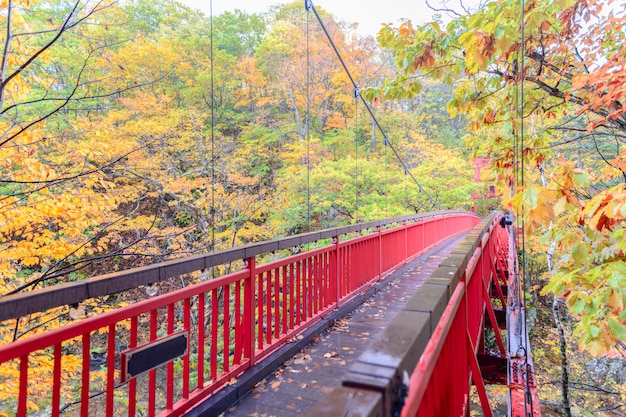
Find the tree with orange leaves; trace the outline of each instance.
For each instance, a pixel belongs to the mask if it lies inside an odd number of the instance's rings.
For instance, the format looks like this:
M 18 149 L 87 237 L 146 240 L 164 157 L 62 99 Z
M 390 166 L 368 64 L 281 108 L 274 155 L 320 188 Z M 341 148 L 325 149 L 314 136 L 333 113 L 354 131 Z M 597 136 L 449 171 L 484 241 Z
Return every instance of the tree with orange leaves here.
M 510 190 L 509 207 L 517 212 L 527 229 L 530 255 L 542 253 L 546 263 L 548 283 L 542 292 L 554 294 L 553 313 L 560 331 L 563 368 L 567 367 L 564 339 L 559 310 L 560 299 L 565 301 L 572 316 L 578 319 L 574 332 L 581 348 L 597 356 L 605 353 L 619 343 L 626 341 L 626 193 L 626 7 L 610 0 L 504 0 L 488 2 L 474 11 L 447 8 L 438 10 L 454 17 L 444 28 L 441 19 L 416 27 L 407 21 L 398 27 L 386 26 L 379 32 L 381 46 L 391 49 L 400 73 L 396 78 L 368 91 L 368 97 L 375 100 L 411 97 L 420 91 L 420 77 L 430 77 L 452 83 L 457 80 L 455 96 L 447 105 L 450 115 L 464 114 L 469 121 L 466 143 L 476 156 L 491 156 L 495 175 L 504 190 Z M 569 402 L 565 395 L 563 406 L 569 411 Z

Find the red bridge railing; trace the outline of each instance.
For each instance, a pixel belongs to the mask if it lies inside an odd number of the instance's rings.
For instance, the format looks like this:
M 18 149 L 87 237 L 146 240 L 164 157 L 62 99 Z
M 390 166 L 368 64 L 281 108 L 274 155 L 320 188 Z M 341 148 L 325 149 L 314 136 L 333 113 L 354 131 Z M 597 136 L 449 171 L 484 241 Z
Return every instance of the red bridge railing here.
M 402 416 L 460 416 L 469 414 L 469 401 L 472 382 L 476 386 L 485 417 L 493 416 L 486 394 L 485 387 L 477 356 L 484 351 L 484 339 L 485 321 L 494 319 L 490 296 L 492 287 L 506 285 L 507 281 L 499 282 L 498 270 L 505 265 L 509 251 L 507 230 L 499 225 L 500 217 L 495 217 L 483 228 L 474 230 L 482 234 L 470 234 L 466 239 L 474 241 L 464 260 L 459 259 L 459 264 L 463 269 L 445 309 L 410 379 L 406 405 L 402 411 Z M 506 356 L 499 330 L 495 334 L 502 355 Z M 493 322 L 493 327 L 497 329 L 499 324 Z
M 386 416 L 469 416 L 471 391 L 474 384 L 485 417 L 493 416 L 485 387 L 486 383 L 508 384 L 510 391 L 510 417 L 540 416 L 533 376 L 532 363 L 526 330 L 522 319 L 521 284 L 517 278 L 516 251 L 512 228 L 508 219 L 501 214 L 496 214 L 479 224 L 462 240 L 369 347 L 354 363 L 339 386 L 315 406 L 308 416 L 317 417 L 354 414 L 363 417 Z M 485 342 L 485 330 L 489 327 L 493 328 L 497 349 L 487 349 Z M 507 323 L 510 330 L 505 345 L 499 329 L 507 328 Z
M 5 412 L 21 417 L 44 410 L 53 417 L 67 412 L 84 417 L 91 415 L 166 416 L 182 415 L 223 387 L 353 296 L 374 283 L 384 274 L 420 252 L 476 225 L 480 219 L 468 212 L 439 212 L 393 219 L 312 233 L 207 255 L 172 261 L 0 299 L 0 318 L 3 326 L 12 326 L 11 321 L 32 313 L 67 305 L 188 274 L 199 275 L 208 268 L 244 259 L 243 267 L 236 272 L 137 302 L 119 309 L 72 322 L 64 326 L 0 346 L 0 384 L 4 393 L 0 403 Z M 260 265 L 257 260 L 261 255 L 323 239 L 333 239 L 330 245 Z M 17 370 L 20 377 L 12 379 L 10 370 Z M 364 236 L 349 238 L 350 234 L 365 232 Z M 40 372 L 44 364 L 50 372 Z

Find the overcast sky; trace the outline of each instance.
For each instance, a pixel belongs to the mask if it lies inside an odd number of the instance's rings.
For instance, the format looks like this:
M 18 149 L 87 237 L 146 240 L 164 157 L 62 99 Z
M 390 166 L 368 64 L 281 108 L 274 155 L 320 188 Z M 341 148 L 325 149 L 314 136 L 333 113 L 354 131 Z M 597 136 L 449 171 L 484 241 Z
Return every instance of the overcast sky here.
M 322 8 L 334 15 L 337 20 L 343 20 L 350 23 L 355 22 L 359 23 L 359 34 L 364 35 L 376 35 L 381 27 L 381 23 L 398 23 L 400 19 L 407 18 L 416 23 L 424 23 L 429 21 L 434 12 L 427 7 L 425 0 L 312 0 L 315 8 Z M 213 14 L 217 15 L 224 11 L 231 11 L 238 9 L 251 13 L 268 11 L 271 5 L 287 3 L 289 0 L 213 0 Z M 210 0 L 177 0 L 193 8 L 203 10 L 208 17 Z M 440 4 L 440 0 L 432 0 L 431 4 Z M 453 0 L 447 4 L 459 4 Z M 464 4 L 470 4 L 476 1 L 470 2 L 465 0 Z M 304 0 L 300 0 L 302 4 L 304 8 Z

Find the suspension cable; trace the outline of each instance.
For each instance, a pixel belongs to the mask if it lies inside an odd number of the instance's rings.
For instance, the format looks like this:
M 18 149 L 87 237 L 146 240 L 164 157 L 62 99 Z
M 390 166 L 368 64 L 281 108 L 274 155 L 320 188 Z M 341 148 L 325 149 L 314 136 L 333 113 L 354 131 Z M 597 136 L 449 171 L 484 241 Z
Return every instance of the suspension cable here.
M 359 220 L 359 200 L 358 173 L 359 175 L 358 166 L 358 111 L 359 103 L 358 99 L 359 95 L 358 87 L 355 87 L 354 93 L 355 99 L 355 123 L 354 127 L 355 133 L 354 137 L 355 155 L 355 176 L 354 180 L 355 188 L 355 224 L 358 224 Z
M 377 119 L 369 105 L 360 93 L 359 86 L 354 79 L 339 51 L 311 0 L 305 0 L 305 5 L 307 14 L 312 11 L 315 15 L 329 42 L 340 62 L 345 72 L 348 76 L 355 90 L 356 95 L 358 91 L 358 95 L 378 129 L 384 137 L 387 144 L 393 152 L 396 158 L 402 166 L 407 174 L 418 187 L 420 192 L 424 192 L 433 204 L 441 209 L 441 205 L 425 190 L 410 171 L 406 163 L 403 161 L 398 152 L 390 141 L 387 135 Z
M 307 232 L 311 232 L 311 214 L 310 187 L 311 189 L 310 178 L 311 165 L 310 158 L 310 127 L 309 129 L 311 105 L 310 96 L 310 87 L 311 83 L 310 76 L 310 52 L 309 15 L 307 12 L 306 17 L 306 78 L 307 100 L 307 108 L 305 122 L 305 129 L 307 149 Z
M 525 363 L 526 368 L 525 379 L 524 412 L 526 416 L 534 416 L 533 403 L 530 388 L 529 373 L 530 365 L 528 362 L 529 356 L 526 299 L 527 275 L 527 255 L 525 245 L 525 236 L 526 234 L 524 217 L 522 215 L 522 231 L 521 235 L 522 249 L 522 263 L 521 267 L 522 277 L 522 317 L 524 328 L 524 336 L 522 345 L 526 354 Z M 520 68 L 521 72 L 520 85 L 520 105 L 519 109 L 520 127 L 520 151 L 519 153 L 521 170 L 520 175 L 521 186 L 523 191 L 525 184 L 525 172 L 524 149 L 525 138 L 524 115 L 525 92 L 524 88 L 525 74 L 526 69 L 525 62 L 525 0 L 521 0 L 521 59 Z
M 406 213 L 407 215 L 409 211 L 408 208 L 409 199 L 408 194 L 407 177 L 408 175 L 406 167 L 404 169 L 403 183 L 404 181 L 404 192 L 405 202 L 407 210 L 406 209 Z
M 389 204 L 389 175 L 388 171 L 389 169 L 388 164 L 389 166 L 386 138 L 384 140 L 384 144 L 383 149 L 385 156 L 385 171 L 384 175 L 385 187 L 385 218 L 389 218 L 388 208 Z M 375 131 L 374 129 L 374 133 L 375 135 Z
M 211 249 L 213 253 L 215 249 L 215 182 L 215 128 L 214 89 L 214 54 L 213 31 L 213 0 L 210 0 L 209 9 L 210 7 L 210 76 L 211 112 L 211 208 L 210 212 L 211 218 Z

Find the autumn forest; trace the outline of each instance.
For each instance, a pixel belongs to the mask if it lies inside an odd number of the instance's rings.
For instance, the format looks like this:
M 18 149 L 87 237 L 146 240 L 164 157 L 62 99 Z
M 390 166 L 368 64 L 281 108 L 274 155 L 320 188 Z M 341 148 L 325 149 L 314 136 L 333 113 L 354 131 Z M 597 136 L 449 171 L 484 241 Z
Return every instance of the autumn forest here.
M 442 16 L 427 24 L 384 25 L 376 38 L 360 36 L 353 25 L 319 9 L 323 22 L 360 88 L 357 92 L 319 24 L 298 1 L 256 15 L 237 10 L 209 17 L 171 0 L 97 1 L 46 1 L 8 0 L 2 2 L 2 54 L 0 98 L 0 296 L 71 282 L 100 274 L 335 226 L 443 209 L 476 210 L 481 216 L 502 208 L 513 212 L 525 239 L 519 259 L 526 269 L 528 296 L 537 324 L 532 336 L 552 342 L 535 346 L 536 362 L 545 370 L 539 392 L 549 408 L 567 415 L 625 415 L 626 347 L 626 186 L 626 7 L 610 0 L 502 0 L 483 3 L 473 11 L 461 6 L 438 9 Z M 4 344 L 72 319 L 63 310 L 0 326 L 0 338 Z M 89 306 L 95 313 L 129 302 L 123 296 Z M 475 184 L 473 158 L 490 159 Z M 0 391 L 0 414 L 14 399 Z M 495 184 L 497 198 L 473 198 L 487 195 L 486 184 Z

